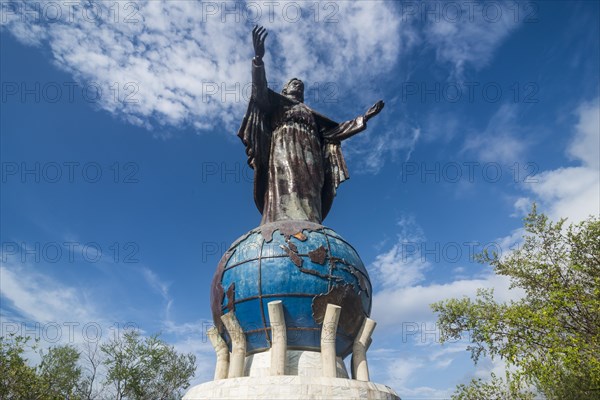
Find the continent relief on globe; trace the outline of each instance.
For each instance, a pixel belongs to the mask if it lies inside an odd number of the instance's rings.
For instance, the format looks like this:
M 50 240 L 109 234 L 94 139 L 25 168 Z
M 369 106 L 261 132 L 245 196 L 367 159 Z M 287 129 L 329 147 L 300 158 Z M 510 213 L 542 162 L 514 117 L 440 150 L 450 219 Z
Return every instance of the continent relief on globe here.
M 263 225 L 250 231 L 234 242 L 220 260 L 211 286 L 211 306 L 215 325 L 223 336 L 231 351 L 231 340 L 221 321 L 221 316 L 233 310 L 247 338 L 247 355 L 268 350 L 271 346 L 271 332 L 267 304 L 275 300 L 282 300 L 287 332 L 288 349 L 320 351 L 321 329 L 327 304 L 334 304 L 342 307 L 336 340 L 336 354 L 343 358 L 350 354 L 353 342 L 365 317 L 370 316 L 372 286 L 365 267 L 354 248 L 333 230 L 322 225 L 305 221 L 280 221 Z

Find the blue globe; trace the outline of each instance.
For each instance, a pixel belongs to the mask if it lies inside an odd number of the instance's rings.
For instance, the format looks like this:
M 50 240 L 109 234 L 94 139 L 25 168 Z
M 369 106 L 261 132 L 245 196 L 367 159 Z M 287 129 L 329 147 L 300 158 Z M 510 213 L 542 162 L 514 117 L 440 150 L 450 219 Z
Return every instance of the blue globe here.
M 250 231 L 234 242 L 221 259 L 213 280 L 211 290 L 211 306 L 215 324 L 231 349 L 231 341 L 219 317 L 233 310 L 247 338 L 247 353 L 252 354 L 270 349 L 271 334 L 267 303 L 280 299 L 283 304 L 289 349 L 320 351 L 320 333 L 325 310 L 328 302 L 342 307 L 336 340 L 336 351 L 338 356 L 345 357 L 351 352 L 352 344 L 365 317 L 370 315 L 372 299 L 372 286 L 364 265 L 354 248 L 332 229 L 307 221 L 280 221 L 260 226 Z

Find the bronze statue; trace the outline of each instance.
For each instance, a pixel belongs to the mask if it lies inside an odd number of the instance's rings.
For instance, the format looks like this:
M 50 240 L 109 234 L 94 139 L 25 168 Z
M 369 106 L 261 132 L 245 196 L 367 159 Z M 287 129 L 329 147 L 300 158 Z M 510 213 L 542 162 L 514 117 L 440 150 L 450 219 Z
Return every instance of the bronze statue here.
M 263 60 L 267 33 L 265 28 L 256 26 L 252 32 L 255 55 L 252 64 L 253 89 L 249 105 L 238 134 L 245 146 L 249 164 L 254 170 L 254 201 L 262 216 L 261 225 L 274 221 L 291 220 L 309 221 L 320 224 L 329 212 L 338 185 L 349 177 L 341 149 L 341 141 L 365 130 L 367 121 L 379 113 L 384 106 L 383 101 L 378 101 L 365 114 L 347 122 L 337 123 L 314 111 L 304 104 L 304 86 L 301 80 L 293 78 L 284 87 L 280 95 L 268 88 Z

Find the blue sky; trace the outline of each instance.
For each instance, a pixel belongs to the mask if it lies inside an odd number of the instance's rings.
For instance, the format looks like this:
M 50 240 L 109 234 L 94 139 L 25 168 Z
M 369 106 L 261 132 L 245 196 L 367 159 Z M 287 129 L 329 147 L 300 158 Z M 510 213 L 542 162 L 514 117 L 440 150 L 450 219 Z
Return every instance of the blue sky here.
M 404 400 L 446 398 L 457 384 L 502 368 L 501 362 L 485 361 L 473 367 L 463 342 L 440 345 L 429 304 L 448 297 L 472 296 L 479 287 L 494 287 L 499 300 L 517 298 L 519 293 L 508 289 L 508 283 L 468 257 L 486 248 L 508 251 L 519 244 L 523 216 L 534 201 L 551 217 L 576 221 L 600 212 L 599 2 L 327 2 L 231 3 L 183 1 L 1 2 L 1 160 L 2 164 L 0 305 L 2 334 L 17 332 L 41 337 L 43 344 L 80 343 L 94 339 L 105 340 L 129 323 L 147 333 L 161 332 L 167 341 L 198 356 L 196 383 L 212 378 L 214 354 L 201 332 L 210 324 L 208 289 L 217 262 L 230 243 L 261 221 L 252 199 L 252 171 L 248 169 L 243 146 L 235 135 L 246 106 L 252 52 L 250 32 L 255 22 L 268 28 L 266 67 L 271 87 L 279 91 L 284 81 L 294 76 L 305 80 L 307 104 L 339 122 L 360 115 L 379 98 L 387 105 L 364 133 L 343 143 L 351 178 L 341 186 L 329 217 L 323 222 L 354 244 L 368 269 L 376 290 L 372 316 L 378 322 L 369 356 L 373 380 L 394 387 Z

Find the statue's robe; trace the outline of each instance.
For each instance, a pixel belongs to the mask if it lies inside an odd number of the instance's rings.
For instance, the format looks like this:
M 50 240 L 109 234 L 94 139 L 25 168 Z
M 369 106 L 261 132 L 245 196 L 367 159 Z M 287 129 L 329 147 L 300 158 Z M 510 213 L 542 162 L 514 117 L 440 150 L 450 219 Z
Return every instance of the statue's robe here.
M 267 86 L 264 65 L 256 65 L 253 61 L 253 90 L 249 104 L 238 134 L 245 146 L 249 164 L 254 170 L 254 198 L 256 206 L 263 216 L 261 224 L 283 220 L 305 220 L 320 224 L 329 212 L 339 184 L 350 177 L 341 150 L 341 141 L 365 129 L 367 124 L 362 116 L 343 123 L 337 123 L 311 109 L 304 104 L 270 90 Z

